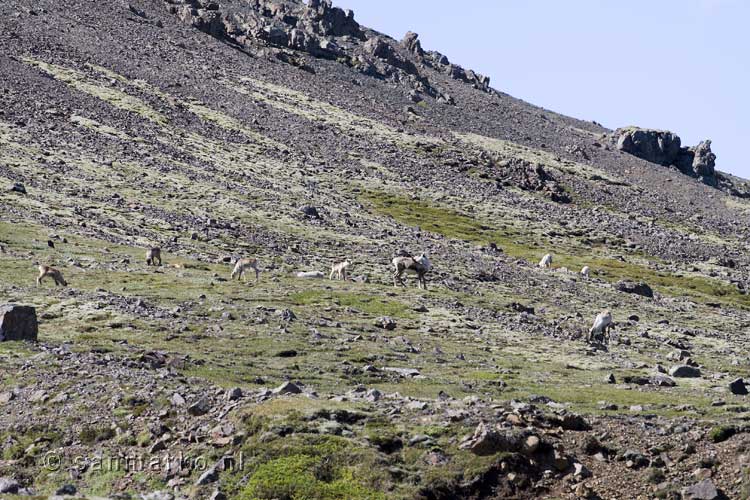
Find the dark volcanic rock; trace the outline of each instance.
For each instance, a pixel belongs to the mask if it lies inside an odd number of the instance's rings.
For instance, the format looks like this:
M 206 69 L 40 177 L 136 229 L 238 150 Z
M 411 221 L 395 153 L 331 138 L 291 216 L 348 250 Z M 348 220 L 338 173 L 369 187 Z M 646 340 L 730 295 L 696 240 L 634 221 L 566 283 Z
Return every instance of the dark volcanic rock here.
M 615 286 L 616 290 L 623 292 L 628 293 L 639 295 L 650 298 L 653 298 L 654 294 L 652 288 L 648 284 L 641 282 L 619 281 Z
M 677 365 L 672 367 L 669 371 L 669 375 L 673 377 L 680 378 L 696 378 L 701 376 L 701 371 L 697 368 L 692 366 L 684 365 Z
M 37 341 L 38 325 L 35 307 L 9 304 L 0 306 L 0 341 L 21 340 Z
M 0 477 L 0 493 L 9 494 L 17 494 L 21 486 L 18 482 L 13 479 L 6 477 Z
M 741 395 L 747 395 L 748 391 L 745 383 L 742 378 L 737 378 L 729 384 L 729 389 L 732 394 Z

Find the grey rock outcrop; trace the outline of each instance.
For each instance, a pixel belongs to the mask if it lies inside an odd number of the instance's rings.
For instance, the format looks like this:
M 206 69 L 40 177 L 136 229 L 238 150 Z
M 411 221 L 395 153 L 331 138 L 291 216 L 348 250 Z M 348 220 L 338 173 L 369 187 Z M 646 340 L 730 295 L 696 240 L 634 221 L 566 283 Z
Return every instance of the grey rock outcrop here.
M 682 147 L 680 137 L 672 132 L 667 131 L 634 127 L 616 129 L 617 148 L 621 151 L 631 154 L 647 161 L 665 166 L 674 166 L 684 174 L 699 178 L 705 183 L 715 187 L 718 183 L 715 167 L 716 156 L 711 150 L 711 140 L 705 140 L 693 147 Z

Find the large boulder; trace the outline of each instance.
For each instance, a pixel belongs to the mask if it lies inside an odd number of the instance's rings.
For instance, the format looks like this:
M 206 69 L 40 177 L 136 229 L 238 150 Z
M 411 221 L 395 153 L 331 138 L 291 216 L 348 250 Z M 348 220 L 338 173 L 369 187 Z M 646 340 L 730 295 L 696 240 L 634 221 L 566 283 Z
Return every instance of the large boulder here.
M 649 285 L 643 282 L 620 281 L 615 285 L 615 289 L 622 292 L 634 294 L 644 296 L 644 297 L 653 298 L 654 294 L 653 291 Z
M 30 306 L 25 306 L 14 304 L 0 305 L 0 341 L 23 340 L 36 341 L 38 334 L 38 322 L 35 308 Z
M 701 376 L 701 372 L 699 368 L 687 365 L 674 365 L 669 371 L 669 375 L 676 378 L 696 378 Z
M 524 447 L 527 432 L 514 429 L 501 431 L 493 429 L 483 423 L 479 423 L 472 436 L 468 437 L 460 444 L 460 448 L 468 450 L 477 455 L 481 456 L 492 455 L 499 452 L 520 452 Z
M 681 149 L 681 140 L 679 136 L 668 131 L 631 127 L 619 129 L 615 132 L 618 137 L 617 145 L 618 149 L 643 159 L 650 162 L 668 166 L 674 164 L 680 155 Z
M 729 389 L 732 394 L 739 395 L 748 395 L 748 390 L 744 381 L 742 378 L 737 378 L 729 384 Z
M 706 479 L 691 486 L 683 488 L 681 495 L 684 500 L 715 500 L 721 497 L 713 482 L 709 479 Z

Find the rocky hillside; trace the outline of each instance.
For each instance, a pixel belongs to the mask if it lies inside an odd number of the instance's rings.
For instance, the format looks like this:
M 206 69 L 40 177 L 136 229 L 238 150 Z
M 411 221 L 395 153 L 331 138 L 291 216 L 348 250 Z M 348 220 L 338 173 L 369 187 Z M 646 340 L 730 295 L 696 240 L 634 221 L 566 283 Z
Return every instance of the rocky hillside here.
M 421 45 L 414 32 L 398 41 L 360 25 L 353 14 L 322 0 L 188 0 L 12 0 L 3 4 L 0 36 L 0 304 L 14 304 L 0 310 L 0 498 L 51 494 L 114 498 L 350 499 L 359 498 L 748 498 L 750 479 L 747 388 L 750 317 L 747 183 L 723 172 L 707 141 L 687 149 L 674 133 L 628 127 L 614 131 L 530 105 L 493 89 L 488 79 Z M 428 289 L 393 287 L 391 259 L 401 252 L 429 255 Z M 616 322 L 609 343 L 585 342 L 593 318 L 607 308 Z M 262 269 L 259 282 L 229 279 L 235 259 L 256 256 Z M 353 280 L 301 279 L 296 272 L 321 272 L 346 259 Z M 69 286 L 35 282 L 38 263 L 58 268 Z M 143 254 L 151 246 L 161 246 L 163 266 L 147 266 Z M 551 268 L 536 265 L 549 252 Z

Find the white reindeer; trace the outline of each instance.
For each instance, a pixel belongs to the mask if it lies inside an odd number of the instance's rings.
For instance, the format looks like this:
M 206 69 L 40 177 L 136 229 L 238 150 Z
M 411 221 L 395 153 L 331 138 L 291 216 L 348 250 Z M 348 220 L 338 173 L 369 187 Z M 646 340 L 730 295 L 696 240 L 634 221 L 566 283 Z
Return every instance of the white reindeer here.
M 546 254 L 541 260 L 539 263 L 539 267 L 544 268 L 550 268 L 552 263 L 553 258 L 552 254 Z
M 580 273 L 583 278 L 587 280 L 589 279 L 590 275 L 590 267 L 587 265 L 582 268 Z
M 590 342 L 601 336 L 604 343 L 609 343 L 609 330 L 615 328 L 611 313 L 608 309 L 598 314 L 595 319 L 592 327 L 589 331 L 589 334 L 587 338 L 587 342 Z
M 329 276 L 329 280 L 333 280 L 335 275 L 337 280 L 342 280 L 347 281 L 347 271 L 351 264 L 348 260 L 343 262 L 339 263 L 333 265 Z

